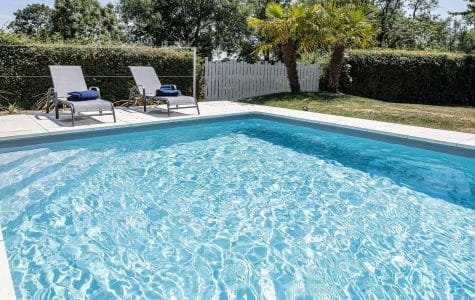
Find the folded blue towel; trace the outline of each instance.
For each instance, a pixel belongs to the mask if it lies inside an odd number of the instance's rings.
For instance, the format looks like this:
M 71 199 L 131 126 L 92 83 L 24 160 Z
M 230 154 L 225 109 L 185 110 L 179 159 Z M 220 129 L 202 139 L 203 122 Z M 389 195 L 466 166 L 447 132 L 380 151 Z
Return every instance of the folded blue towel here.
M 165 89 L 161 88 L 156 91 L 156 96 L 171 97 L 176 97 L 181 96 L 181 92 L 179 90 Z
M 171 84 L 164 84 L 166 85 L 161 85 L 160 89 L 167 90 L 176 90 L 176 86 Z
M 70 96 L 68 98 L 69 101 L 81 101 L 94 100 L 99 98 L 99 94 L 97 91 L 91 90 L 87 90 L 89 91 L 77 91 L 68 93 Z

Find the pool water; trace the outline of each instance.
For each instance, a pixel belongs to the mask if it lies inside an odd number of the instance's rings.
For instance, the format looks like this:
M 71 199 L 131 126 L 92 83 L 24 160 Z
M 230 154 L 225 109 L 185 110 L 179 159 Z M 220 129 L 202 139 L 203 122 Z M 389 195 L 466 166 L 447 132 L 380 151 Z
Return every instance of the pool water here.
M 256 118 L 67 141 L 28 147 L 0 154 L 0 218 L 17 298 L 71 298 L 75 299 L 212 298 L 279 298 L 442 298 L 467 299 L 475 297 L 475 159 L 461 157 Z

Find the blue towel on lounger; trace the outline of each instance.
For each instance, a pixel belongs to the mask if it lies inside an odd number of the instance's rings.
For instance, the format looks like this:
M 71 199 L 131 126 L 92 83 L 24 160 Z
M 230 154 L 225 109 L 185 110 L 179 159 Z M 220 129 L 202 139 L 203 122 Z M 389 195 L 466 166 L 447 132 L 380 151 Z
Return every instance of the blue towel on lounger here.
M 68 93 L 70 96 L 68 98 L 69 101 L 81 101 L 94 100 L 99 98 L 99 94 L 97 91 L 91 90 L 87 90 L 89 91 L 77 91 Z
M 161 85 L 160 89 L 169 90 L 177 90 L 175 85 L 171 84 L 164 84 L 166 85 Z
M 161 88 L 156 91 L 156 96 L 169 97 L 176 97 L 181 96 L 181 92 L 179 90 L 175 90 L 166 88 Z

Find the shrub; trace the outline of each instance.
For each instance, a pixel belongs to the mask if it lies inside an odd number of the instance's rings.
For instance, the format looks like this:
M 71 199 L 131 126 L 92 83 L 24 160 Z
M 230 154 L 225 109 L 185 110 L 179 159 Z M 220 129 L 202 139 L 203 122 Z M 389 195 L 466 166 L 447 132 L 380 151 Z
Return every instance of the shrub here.
M 368 51 L 352 50 L 346 59 L 348 67 L 344 68 L 341 85 L 344 92 L 349 94 L 384 100 L 397 102 L 442 105 L 468 105 L 473 106 L 475 102 L 475 55 L 466 55 L 450 53 L 433 53 L 429 52 L 376 50 Z
M 15 101 L 21 108 L 31 108 L 38 98 L 46 93 L 52 84 L 49 74 L 48 65 L 78 65 L 82 67 L 88 86 L 99 86 L 104 99 L 115 101 L 127 99 L 129 94 L 129 89 L 135 84 L 128 68 L 129 65 L 146 65 L 153 66 L 163 83 L 174 83 L 186 94 L 192 94 L 192 77 L 174 77 L 178 76 L 192 76 L 193 56 L 191 51 L 166 48 L 137 47 L 123 46 L 85 46 L 58 44 L 41 45 L 30 45 L 0 46 L 0 74 L 7 77 L 0 77 L 0 89 L 14 94 L 15 98 L 8 101 Z M 119 76 L 114 78 L 109 76 Z
M 24 44 L 28 42 L 30 40 L 25 36 L 23 35 L 6 32 L 4 31 L 0 28 L 0 44 Z

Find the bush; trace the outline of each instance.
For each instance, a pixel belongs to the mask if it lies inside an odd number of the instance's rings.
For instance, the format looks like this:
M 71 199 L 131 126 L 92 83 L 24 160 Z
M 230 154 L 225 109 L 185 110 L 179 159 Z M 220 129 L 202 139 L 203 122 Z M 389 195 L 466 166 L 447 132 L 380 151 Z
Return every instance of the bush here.
M 466 55 L 450 53 L 434 53 L 428 52 L 376 50 L 369 51 L 355 50 L 349 52 L 341 81 L 341 90 L 349 94 L 396 102 L 441 105 L 464 105 L 475 106 L 475 55 Z
M 3 31 L 0 27 L 0 44 L 24 44 L 28 42 L 29 40 L 26 36 L 18 34 L 10 33 Z
M 133 79 L 128 69 L 128 65 L 145 65 L 154 67 L 162 83 L 174 83 L 181 89 L 183 93 L 191 95 L 192 91 L 192 77 L 174 77 L 178 76 L 192 76 L 193 64 L 193 55 L 191 51 L 166 48 L 111 46 L 83 46 L 59 44 L 39 45 L 30 45 L 0 46 L 0 76 L 0 89 L 14 94 L 17 98 L 8 101 L 15 101 L 21 108 L 31 108 L 38 98 L 45 93 L 53 85 L 49 76 L 48 65 L 78 65 L 82 67 L 88 86 L 99 86 L 104 99 L 115 101 L 127 99 L 129 94 L 129 89 L 134 86 Z M 109 76 L 119 76 L 114 78 Z

